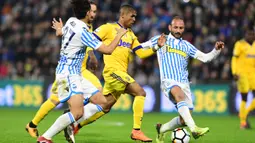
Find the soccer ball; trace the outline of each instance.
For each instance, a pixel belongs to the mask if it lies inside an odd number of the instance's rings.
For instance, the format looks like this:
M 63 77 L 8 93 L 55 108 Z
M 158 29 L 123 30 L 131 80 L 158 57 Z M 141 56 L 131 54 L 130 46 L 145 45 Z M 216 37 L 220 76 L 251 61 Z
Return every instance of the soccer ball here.
M 190 139 L 190 135 L 188 131 L 186 129 L 182 128 L 176 128 L 172 133 L 171 137 L 172 141 L 172 143 L 189 143 Z

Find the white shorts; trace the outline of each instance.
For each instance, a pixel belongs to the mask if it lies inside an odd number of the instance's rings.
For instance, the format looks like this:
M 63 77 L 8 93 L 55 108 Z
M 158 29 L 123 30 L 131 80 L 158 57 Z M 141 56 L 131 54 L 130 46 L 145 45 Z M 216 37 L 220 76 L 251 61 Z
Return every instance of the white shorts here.
M 58 96 L 61 103 L 65 102 L 70 99 L 71 96 L 78 94 L 80 94 L 84 96 L 85 101 L 98 92 L 100 91 L 90 82 L 86 79 L 79 75 L 65 75 L 59 74 L 57 75 L 56 76 L 56 83 L 58 84 L 54 85 L 57 87 L 52 87 L 52 93 L 57 93 Z
M 179 86 L 183 91 L 185 95 L 185 102 L 187 103 L 190 110 L 193 110 L 194 107 L 192 98 L 192 94 L 190 88 L 189 83 L 181 83 L 174 80 L 168 79 L 164 79 L 166 80 L 162 80 L 161 85 L 162 90 L 166 97 L 167 96 L 176 106 L 176 102 L 173 97 L 170 93 L 170 90 L 175 86 Z

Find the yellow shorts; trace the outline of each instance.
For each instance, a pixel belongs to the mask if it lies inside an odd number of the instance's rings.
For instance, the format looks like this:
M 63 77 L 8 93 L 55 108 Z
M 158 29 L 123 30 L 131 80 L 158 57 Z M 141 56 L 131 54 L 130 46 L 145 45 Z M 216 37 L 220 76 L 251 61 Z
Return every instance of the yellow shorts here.
M 255 75 L 253 74 L 241 74 L 243 75 L 239 75 L 239 80 L 237 82 L 237 87 L 239 92 L 243 93 L 247 93 L 251 90 L 255 90 Z
M 99 80 L 93 73 L 88 70 L 83 70 L 82 73 L 82 77 L 83 77 L 89 81 L 97 88 L 102 88 L 102 86 Z M 57 83 L 55 79 L 52 85 L 51 90 L 52 94 L 57 95 L 58 95 L 57 86 L 58 88 Z
M 103 89 L 103 94 L 105 95 L 112 94 L 116 100 L 120 97 L 120 95 L 124 93 L 125 90 L 127 85 L 130 83 L 136 82 L 135 81 L 128 73 L 121 71 L 108 71 L 106 72 L 104 71 L 103 75 L 105 82 Z

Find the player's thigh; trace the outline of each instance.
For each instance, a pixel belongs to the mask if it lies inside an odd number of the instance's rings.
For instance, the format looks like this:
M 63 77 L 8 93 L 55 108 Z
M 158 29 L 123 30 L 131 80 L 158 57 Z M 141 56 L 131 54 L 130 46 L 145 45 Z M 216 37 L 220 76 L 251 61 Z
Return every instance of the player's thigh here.
M 107 100 L 106 100 L 105 96 L 102 96 L 104 95 L 100 92 L 98 92 L 91 97 L 89 98 L 91 99 L 89 99 L 91 103 L 102 105 L 102 104 L 106 104 Z
M 127 93 L 134 96 L 146 96 L 146 94 L 144 90 L 137 82 L 133 82 L 133 83 L 128 84 L 125 91 Z
M 58 97 L 61 103 L 68 101 L 72 96 L 77 95 L 83 95 L 83 88 L 82 81 L 82 77 L 78 75 L 67 75 L 69 76 L 63 75 L 57 75 L 57 87 Z
M 182 84 L 176 81 L 168 79 L 166 79 L 162 81 L 161 84 L 162 89 L 164 93 L 167 97 L 169 97 L 170 100 L 176 102 L 174 103 L 185 100 L 185 96 L 184 92 L 182 88 Z
M 86 69 L 82 71 L 82 77 L 83 77 L 89 81 L 96 87 L 101 91 L 102 87 L 102 86 L 99 80 L 93 73 Z
M 59 94 L 58 93 L 58 82 L 57 81 L 59 80 L 55 79 L 51 87 L 51 93 L 55 95 Z
M 55 79 L 51 87 L 51 94 L 48 100 L 49 100 L 56 105 L 58 105 L 60 101 L 59 101 L 57 89 L 58 89 L 57 83 L 57 79 L 56 81 Z
M 128 84 L 135 82 L 135 80 L 125 72 L 121 71 L 111 71 L 106 74 L 105 73 L 103 74 L 105 82 L 103 89 L 103 94 L 106 95 L 113 95 L 116 100 L 118 99 L 120 95 L 124 93 L 126 88 Z
M 84 113 L 83 102 L 84 99 L 82 94 L 76 94 L 72 96 L 71 96 L 67 102 L 68 102 L 69 107 L 70 111 L 73 115 L 76 121 L 77 120 L 81 117 L 82 117 L 83 113 Z
M 165 79 L 167 80 L 163 80 L 161 83 L 162 90 L 165 96 L 169 98 L 169 100 L 176 104 L 181 101 L 185 101 L 187 104 L 190 110 L 193 110 L 193 106 L 192 95 L 189 84 L 187 83 L 182 83 L 172 80 L 171 80 Z
M 249 83 L 247 75 L 239 75 L 239 78 L 237 82 L 237 88 L 240 93 L 248 93 L 249 91 Z

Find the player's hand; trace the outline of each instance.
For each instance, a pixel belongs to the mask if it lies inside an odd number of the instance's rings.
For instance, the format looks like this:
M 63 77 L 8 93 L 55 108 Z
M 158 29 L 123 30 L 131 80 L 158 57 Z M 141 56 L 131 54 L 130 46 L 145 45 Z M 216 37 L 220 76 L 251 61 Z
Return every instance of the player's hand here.
M 164 33 L 162 33 L 157 42 L 158 46 L 160 47 L 164 46 L 164 45 L 166 41 L 166 37 Z
M 238 81 L 239 79 L 239 75 L 235 74 L 234 73 L 233 77 L 235 81 Z
M 124 28 L 118 28 L 120 29 L 116 29 L 117 33 L 117 35 L 121 36 L 121 37 L 125 34 L 126 34 L 128 30 Z
M 98 66 L 98 61 L 94 54 L 92 55 L 93 54 L 89 54 L 90 56 L 90 58 L 88 62 L 88 70 L 92 72 L 92 73 L 96 73 L 95 72 Z M 90 51 L 88 52 L 92 52 L 94 51 Z
M 62 36 L 62 31 L 63 23 L 61 18 L 59 18 L 59 23 L 54 17 L 52 23 L 52 28 L 56 30 L 56 36 Z
M 215 44 L 215 48 L 216 50 L 220 50 L 224 49 L 224 42 L 220 41 L 217 41 Z

